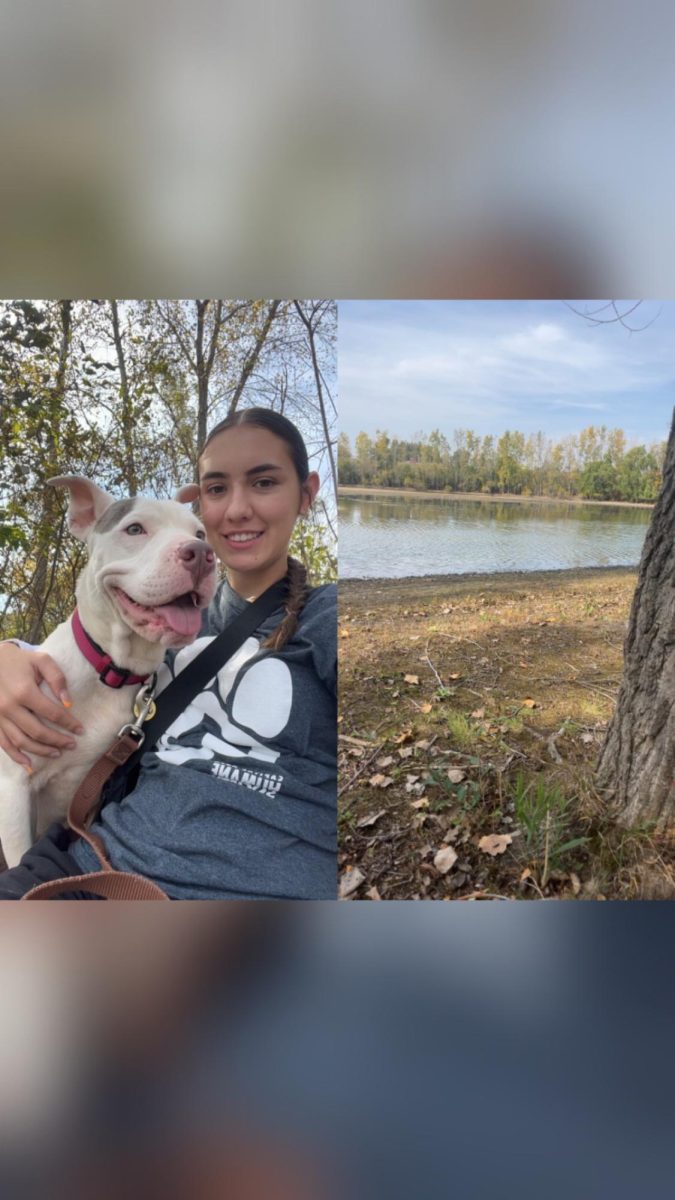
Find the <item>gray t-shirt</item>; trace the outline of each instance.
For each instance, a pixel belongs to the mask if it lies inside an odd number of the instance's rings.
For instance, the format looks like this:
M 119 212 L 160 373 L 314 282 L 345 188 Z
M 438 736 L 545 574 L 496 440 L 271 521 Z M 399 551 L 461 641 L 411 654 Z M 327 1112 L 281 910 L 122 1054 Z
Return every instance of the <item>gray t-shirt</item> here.
M 278 625 L 284 614 L 280 608 L 262 623 L 167 731 L 153 752 L 144 755 L 138 785 L 122 802 L 107 804 L 93 829 L 102 837 L 113 867 L 150 877 L 174 899 L 268 898 L 334 899 L 336 895 L 336 650 L 337 588 L 328 584 L 311 591 L 292 639 L 279 651 L 261 650 L 259 642 Z M 203 635 L 187 648 L 167 654 L 159 685 L 164 688 L 248 604 L 223 581 L 210 607 Z M 81 841 L 70 851 L 84 870 L 98 869 L 93 851 Z

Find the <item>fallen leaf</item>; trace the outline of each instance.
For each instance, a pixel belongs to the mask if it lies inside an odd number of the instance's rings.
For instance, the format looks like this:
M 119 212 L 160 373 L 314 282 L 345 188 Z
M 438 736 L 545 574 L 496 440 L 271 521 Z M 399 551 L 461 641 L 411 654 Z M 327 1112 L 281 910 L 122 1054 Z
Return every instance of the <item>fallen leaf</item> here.
M 525 881 L 532 876 L 532 872 L 529 868 L 525 868 L 522 872 L 520 878 L 521 883 Z
M 419 678 L 417 675 L 407 674 L 404 677 L 404 681 L 410 684 L 415 685 L 419 685 Z
M 377 759 L 377 765 L 383 768 L 385 768 L 390 765 L 395 761 L 393 756 L 389 755 L 389 756 L 382 757 Z
M 411 786 L 419 781 L 420 776 L 415 774 L 407 774 L 406 777 L 406 786 Z
M 368 890 L 366 894 L 370 900 L 375 901 L 380 901 L 381 897 L 377 887 L 373 887 Z
M 447 772 L 447 777 L 451 783 L 459 783 L 466 778 L 465 773 L 462 769 L 456 768 L 450 768 Z
M 399 745 L 406 741 L 410 740 L 412 737 L 412 729 L 404 729 L 394 740 L 395 745 Z
M 526 662 L 520 660 L 519 665 L 519 666 L 524 669 L 529 669 L 530 665 Z
M 475 719 L 480 719 L 484 718 L 485 714 L 485 708 L 478 708 L 471 713 L 471 717 Z
M 460 673 L 456 672 L 449 674 L 448 678 L 452 680 L 456 680 L 460 678 L 462 678 L 461 677 Z
M 522 706 L 532 709 L 536 706 L 536 701 L 530 698 L 527 698 L 521 701 Z
M 370 778 L 369 783 L 371 787 L 387 788 L 393 781 L 393 779 L 382 774 L 376 774 Z
M 398 750 L 398 754 L 401 759 L 405 759 L 410 758 L 413 754 L 413 747 L 403 747 Z
M 365 875 L 358 867 L 345 871 L 340 880 L 339 891 L 339 899 L 346 899 L 356 891 L 366 879 Z
M 573 872 L 570 872 L 570 881 L 572 885 L 573 893 L 575 896 L 579 894 L 581 890 L 581 883 L 579 878 L 577 874 Z
M 450 846 L 446 846 L 437 852 L 434 858 L 434 865 L 439 872 L 444 875 L 454 866 L 458 858 L 457 852 Z
M 422 797 L 415 801 L 411 802 L 411 806 L 415 809 L 428 808 L 429 806 L 429 801 L 427 797 Z
M 510 834 L 492 834 L 483 836 L 478 843 L 478 848 L 489 855 L 494 856 L 502 854 L 511 843 L 514 837 Z
M 430 749 L 431 745 L 431 741 L 428 739 L 421 739 L 414 743 L 415 749 L 420 749 L 425 751 Z
M 367 816 L 361 819 L 357 823 L 357 827 L 362 828 L 371 827 L 385 814 L 386 810 L 381 810 L 376 813 Z
M 339 636 L 344 639 L 350 637 L 350 631 L 346 629 L 342 629 Z
M 430 712 L 432 709 L 432 704 L 429 702 L 425 702 L 420 705 L 420 711 L 425 714 Z
M 586 732 L 581 734 L 581 741 L 585 744 L 590 744 L 595 741 L 593 733 Z

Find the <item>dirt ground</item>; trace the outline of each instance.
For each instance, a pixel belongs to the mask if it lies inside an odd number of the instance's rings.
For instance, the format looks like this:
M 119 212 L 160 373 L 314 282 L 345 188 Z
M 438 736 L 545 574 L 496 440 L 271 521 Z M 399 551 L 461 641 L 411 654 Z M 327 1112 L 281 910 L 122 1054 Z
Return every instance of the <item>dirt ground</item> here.
M 637 572 L 621 568 L 394 580 L 340 580 L 340 896 L 351 899 L 662 898 L 675 894 L 675 854 L 646 830 L 618 830 L 594 786 L 593 773 L 620 681 L 623 643 Z

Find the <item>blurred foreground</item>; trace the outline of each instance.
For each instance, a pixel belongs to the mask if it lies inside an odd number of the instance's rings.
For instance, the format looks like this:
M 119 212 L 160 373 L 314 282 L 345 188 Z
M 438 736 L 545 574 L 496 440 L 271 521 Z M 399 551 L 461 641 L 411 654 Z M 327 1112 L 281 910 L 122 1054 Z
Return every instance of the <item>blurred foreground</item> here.
M 649 21 L 640 7 L 605 3 L 550 6 L 531 0 L 476 0 L 471 4 L 313 4 L 300 0 L 276 7 L 247 1 L 102 6 L 77 0 L 65 5 L 29 0 L 6 7 L 0 58 L 2 189 L 0 197 L 0 244 L 5 295 L 263 295 L 537 297 L 666 294 L 672 274 L 671 157 L 661 152 L 669 142 L 673 93 L 671 54 L 675 9 L 659 0 L 649 4 Z
M 673 1193 L 669 976 L 668 906 L 461 904 L 392 905 L 248 905 L 97 906 L 5 910 L 2 935 L 5 987 L 0 1065 L 4 1099 L 0 1120 L 3 1197 L 188 1197 L 192 1200 L 314 1200 L 443 1196 L 608 1200 L 669 1200 Z

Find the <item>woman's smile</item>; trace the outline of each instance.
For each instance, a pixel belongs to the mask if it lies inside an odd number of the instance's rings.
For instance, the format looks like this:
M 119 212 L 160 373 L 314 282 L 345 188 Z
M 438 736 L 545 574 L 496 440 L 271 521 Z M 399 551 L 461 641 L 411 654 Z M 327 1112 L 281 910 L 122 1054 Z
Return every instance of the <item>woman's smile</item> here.
M 286 574 L 289 544 L 297 518 L 307 511 L 318 489 L 319 481 L 316 473 L 310 473 L 306 482 L 301 482 L 285 442 L 267 429 L 250 425 L 240 425 L 224 430 L 209 441 L 200 460 L 200 510 L 209 539 L 226 567 L 233 589 L 248 597 L 259 593 Z

